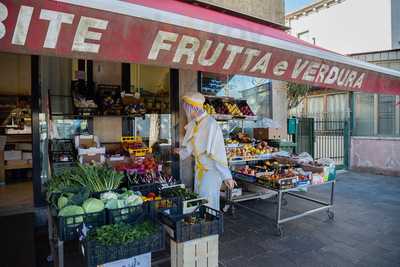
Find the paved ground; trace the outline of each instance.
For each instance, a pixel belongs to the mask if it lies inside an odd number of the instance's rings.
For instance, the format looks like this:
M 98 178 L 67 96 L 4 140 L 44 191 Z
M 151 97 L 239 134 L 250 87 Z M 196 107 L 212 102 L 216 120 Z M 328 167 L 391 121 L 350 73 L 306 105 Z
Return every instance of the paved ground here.
M 342 266 L 400 266 L 400 177 L 388 177 L 348 172 L 338 176 L 336 190 L 335 217 L 334 221 L 329 220 L 326 212 L 302 218 L 284 225 L 284 236 L 280 238 L 274 235 L 271 226 L 262 219 L 243 209 L 238 210 L 237 219 L 225 215 L 225 234 L 221 237 L 220 252 L 221 266 L 229 267 L 242 266 Z M 296 199 L 288 197 L 288 205 L 284 208 L 289 211 L 301 210 L 309 206 Z M 273 205 L 260 200 L 246 205 L 268 212 L 274 209 Z M 315 188 L 307 194 L 322 197 L 328 197 L 328 188 Z
M 225 234 L 221 237 L 220 248 L 220 267 L 226 267 L 305 266 L 309 267 L 316 266 L 400 266 L 400 177 L 388 177 L 348 172 L 338 175 L 336 191 L 335 221 L 329 220 L 326 212 L 316 214 L 285 224 L 283 237 L 277 237 L 272 229 L 271 225 L 261 218 L 243 209 L 238 209 L 236 217 L 225 215 Z M 83 266 L 83 262 L 75 248 L 77 244 L 72 244 L 67 248 L 66 267 L 74 267 Z M 42 236 L 37 243 L 38 266 L 52 266 L 45 261 L 48 252 L 46 237 Z M 287 197 L 289 203 L 285 208 L 286 214 L 301 210 L 311 207 L 293 198 Z M 262 211 L 273 214 L 274 205 L 264 201 L 255 201 L 245 204 Z M 319 197 L 328 197 L 328 188 L 315 188 L 307 194 Z M 163 262 L 155 267 L 164 267 L 169 266 L 169 262 Z

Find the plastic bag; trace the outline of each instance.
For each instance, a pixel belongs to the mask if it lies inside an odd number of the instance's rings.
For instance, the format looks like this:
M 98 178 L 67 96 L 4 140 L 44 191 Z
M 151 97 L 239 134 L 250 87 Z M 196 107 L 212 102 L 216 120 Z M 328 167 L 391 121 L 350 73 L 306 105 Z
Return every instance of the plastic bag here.
M 335 161 L 329 158 L 324 158 L 320 159 L 316 162 L 324 166 L 324 181 L 328 181 L 333 180 L 336 178 L 336 172 Z
M 305 152 L 303 152 L 297 156 L 297 162 L 300 164 L 313 162 L 314 161 L 312 157 L 309 153 Z

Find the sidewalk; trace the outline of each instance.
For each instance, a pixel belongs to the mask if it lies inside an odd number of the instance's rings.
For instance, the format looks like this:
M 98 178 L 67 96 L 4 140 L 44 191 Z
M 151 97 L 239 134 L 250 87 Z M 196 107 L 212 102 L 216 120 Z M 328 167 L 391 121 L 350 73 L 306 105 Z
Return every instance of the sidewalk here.
M 243 209 L 237 210 L 237 218 L 227 215 L 225 219 L 225 233 L 221 239 L 220 250 L 220 256 L 221 266 L 229 267 L 244 266 L 248 267 L 257 266 L 388 266 L 400 266 L 400 203 L 400 177 L 389 177 L 349 172 L 338 175 L 335 198 L 335 221 L 329 221 L 326 211 L 284 224 L 284 233 L 283 237 L 274 236 L 271 226 L 261 218 Z M 308 206 L 295 199 L 287 196 L 288 204 L 285 208 L 291 211 L 301 210 Z M 246 205 L 261 210 L 272 211 L 274 207 L 263 201 L 255 201 Z M 316 188 L 308 193 L 320 197 L 328 197 L 328 188 Z

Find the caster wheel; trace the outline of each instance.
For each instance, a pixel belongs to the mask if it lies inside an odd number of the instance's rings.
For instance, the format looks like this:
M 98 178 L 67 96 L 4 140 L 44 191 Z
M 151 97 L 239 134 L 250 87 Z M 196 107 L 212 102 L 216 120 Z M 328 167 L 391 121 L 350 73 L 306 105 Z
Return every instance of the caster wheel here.
M 334 213 L 332 211 L 328 211 L 328 217 L 330 220 L 334 220 Z

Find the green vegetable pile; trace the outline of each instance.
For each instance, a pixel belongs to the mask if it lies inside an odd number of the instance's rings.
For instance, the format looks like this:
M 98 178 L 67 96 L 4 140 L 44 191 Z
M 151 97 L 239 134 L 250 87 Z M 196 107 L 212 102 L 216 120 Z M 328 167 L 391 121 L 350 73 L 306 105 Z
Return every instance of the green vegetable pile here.
M 124 245 L 137 240 L 141 240 L 146 238 L 156 233 L 158 229 L 155 225 L 148 221 L 146 221 L 140 224 L 132 225 L 121 223 L 109 225 L 105 225 L 94 229 L 89 232 L 88 236 L 88 240 L 94 240 L 98 242 L 102 245 L 108 246 L 119 245 Z
M 124 174 L 116 172 L 110 168 L 100 165 L 84 165 L 78 164 L 79 168 L 75 173 L 71 175 L 71 180 L 77 183 L 86 188 L 91 192 L 101 192 L 116 189 L 119 187 L 124 177 Z
M 167 198 L 179 197 L 184 199 L 185 200 L 190 200 L 198 198 L 198 196 L 196 193 L 192 192 L 185 188 L 177 187 L 170 187 L 172 188 L 167 188 L 163 190 L 162 189 L 161 195 L 162 197 Z

